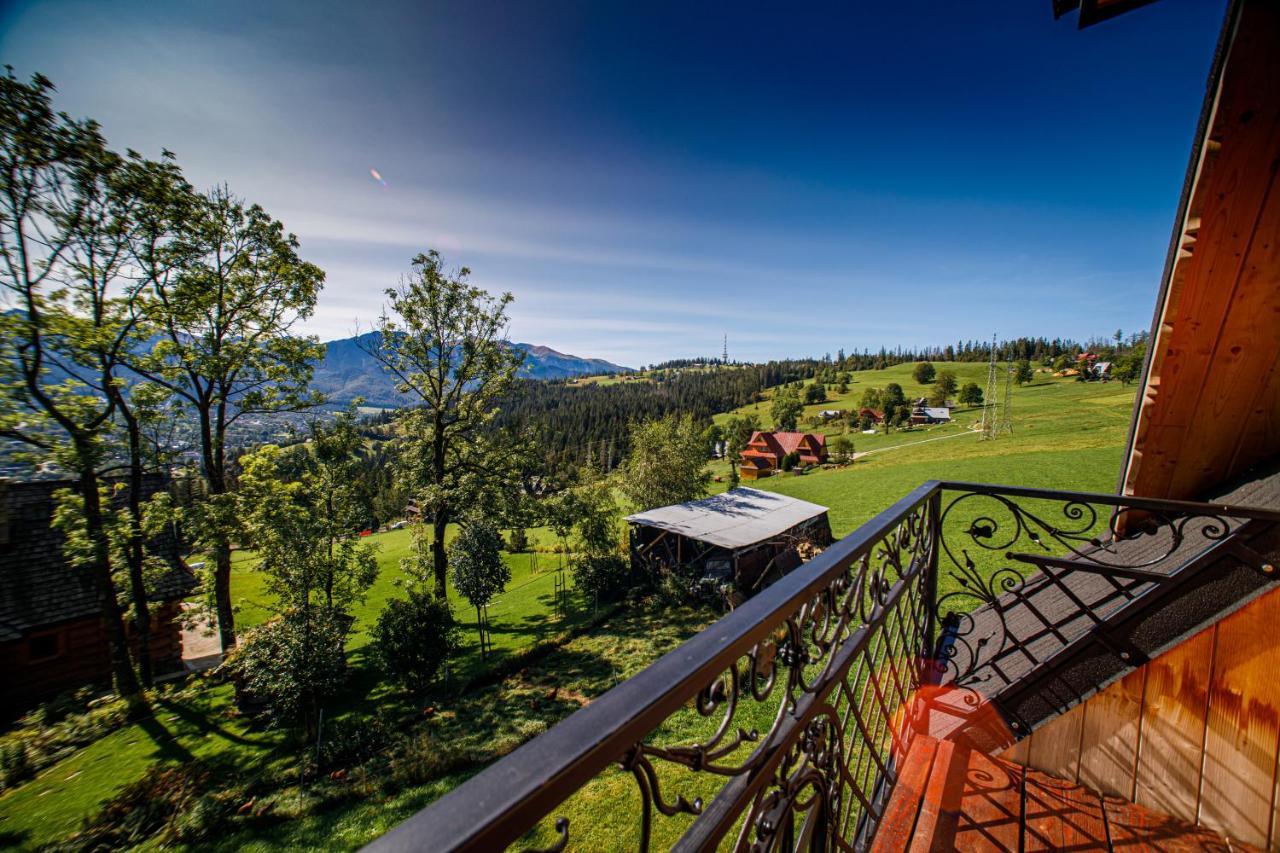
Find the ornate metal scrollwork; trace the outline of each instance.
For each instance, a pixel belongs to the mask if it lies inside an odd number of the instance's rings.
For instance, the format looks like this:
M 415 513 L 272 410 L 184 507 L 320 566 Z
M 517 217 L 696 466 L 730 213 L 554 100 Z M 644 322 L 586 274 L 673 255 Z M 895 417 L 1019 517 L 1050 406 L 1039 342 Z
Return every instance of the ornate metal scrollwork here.
M 641 849 L 651 847 L 657 817 L 703 814 L 703 799 L 663 793 L 662 766 L 678 765 L 694 772 L 755 781 L 750 794 L 730 805 L 734 812 L 746 811 L 734 848 L 742 850 L 775 850 L 797 830 L 796 817 L 835 826 L 872 802 L 874 777 L 859 778 L 849 765 L 892 767 L 891 749 L 898 738 L 885 733 L 902 723 L 900 711 L 920 684 L 922 652 L 928 645 L 922 592 L 936 539 L 927 504 L 922 501 L 793 613 L 778 613 L 771 633 L 699 690 L 691 702 L 695 714 L 718 721 L 713 734 L 695 743 L 663 744 L 643 741 L 632 746 L 619 764 L 633 774 L 641 795 Z M 747 703 L 770 709 L 768 730 L 737 724 Z M 849 727 L 881 736 L 851 737 Z M 832 697 L 842 697 L 843 709 L 832 703 Z M 832 842 L 833 850 L 847 845 Z
M 1178 513 L 1135 500 L 1135 507 L 1109 503 L 1095 504 L 1071 495 L 1055 501 L 1047 497 L 1034 497 L 1035 509 L 995 489 L 988 491 L 965 491 L 948 498 L 939 518 L 939 576 L 948 583 L 934 604 L 937 619 L 949 622 L 949 642 L 940 651 L 939 666 L 951 684 L 974 687 L 984 678 L 979 665 L 1005 649 L 1010 634 L 1005 615 L 1012 602 L 1019 601 L 1035 573 L 1055 582 L 1064 572 L 1079 571 L 1159 582 L 1161 566 L 1170 566 L 1192 532 L 1208 543 L 1228 537 L 1232 526 L 1222 515 L 1199 508 Z M 981 629 L 970 613 L 986 604 L 986 618 Z M 1135 550 L 1125 544 L 1144 539 L 1144 547 Z

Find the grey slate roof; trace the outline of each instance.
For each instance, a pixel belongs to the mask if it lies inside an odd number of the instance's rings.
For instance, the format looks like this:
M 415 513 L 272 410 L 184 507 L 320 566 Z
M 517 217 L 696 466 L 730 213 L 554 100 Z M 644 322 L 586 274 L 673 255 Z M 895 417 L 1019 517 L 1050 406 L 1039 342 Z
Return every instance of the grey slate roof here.
M 51 527 L 54 491 L 74 485 L 67 481 L 0 482 L 0 505 L 3 509 L 3 519 L 0 523 L 0 642 L 14 641 L 35 629 L 98 614 L 100 607 L 90 572 L 70 565 L 62 555 L 63 535 Z M 159 578 L 150 592 L 151 601 L 167 601 L 183 597 L 195 587 L 195 578 L 177 557 L 175 544 L 170 540 L 152 543 L 158 552 L 166 554 L 173 569 Z M 164 487 L 159 477 L 152 477 L 144 484 L 144 495 L 149 496 Z
M 721 494 L 695 501 L 663 507 L 627 516 L 627 522 L 658 528 L 724 548 L 735 549 L 750 546 L 769 539 L 826 513 L 826 507 L 772 492 L 740 487 Z

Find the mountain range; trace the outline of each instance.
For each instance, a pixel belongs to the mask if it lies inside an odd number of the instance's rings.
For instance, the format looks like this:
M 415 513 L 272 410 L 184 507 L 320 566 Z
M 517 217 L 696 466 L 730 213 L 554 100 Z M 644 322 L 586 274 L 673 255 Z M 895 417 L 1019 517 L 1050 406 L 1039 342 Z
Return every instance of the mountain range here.
M 312 388 L 323 393 L 331 403 L 344 405 L 358 396 L 371 406 L 398 406 L 404 403 L 403 397 L 396 392 L 393 381 L 378 362 L 367 353 L 367 347 L 376 346 L 378 332 L 370 332 L 354 337 L 331 341 L 325 344 L 325 356 L 315 368 L 311 384 Z M 526 354 L 519 375 L 524 378 L 548 380 L 590 375 L 630 372 L 631 368 L 618 365 L 601 359 L 585 358 L 560 352 L 545 346 L 523 343 L 508 344 Z

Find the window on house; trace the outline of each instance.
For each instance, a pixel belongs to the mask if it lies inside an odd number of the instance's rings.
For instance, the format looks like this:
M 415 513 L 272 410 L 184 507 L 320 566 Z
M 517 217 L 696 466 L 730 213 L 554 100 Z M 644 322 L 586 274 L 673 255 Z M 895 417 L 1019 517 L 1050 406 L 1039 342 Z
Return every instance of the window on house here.
M 59 638 L 56 632 L 31 636 L 28 640 L 29 650 L 29 661 L 34 662 L 56 657 L 60 652 Z

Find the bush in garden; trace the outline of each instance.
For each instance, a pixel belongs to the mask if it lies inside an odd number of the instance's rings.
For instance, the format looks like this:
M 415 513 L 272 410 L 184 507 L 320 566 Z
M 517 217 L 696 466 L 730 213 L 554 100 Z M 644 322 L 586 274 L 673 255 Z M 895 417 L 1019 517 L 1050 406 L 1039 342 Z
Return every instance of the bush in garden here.
M 424 590 L 413 590 L 406 599 L 391 599 L 380 615 L 373 631 L 373 654 L 379 665 L 388 677 L 412 693 L 421 694 L 431 686 L 443 666 L 459 647 L 459 629 L 447 604 Z
M 226 665 L 241 687 L 255 701 L 263 704 L 273 725 L 305 725 L 308 736 L 315 734 L 321 702 L 340 691 L 346 677 L 346 663 L 343 642 L 348 626 L 347 618 L 326 610 L 314 609 L 307 613 L 295 611 L 252 629 Z

